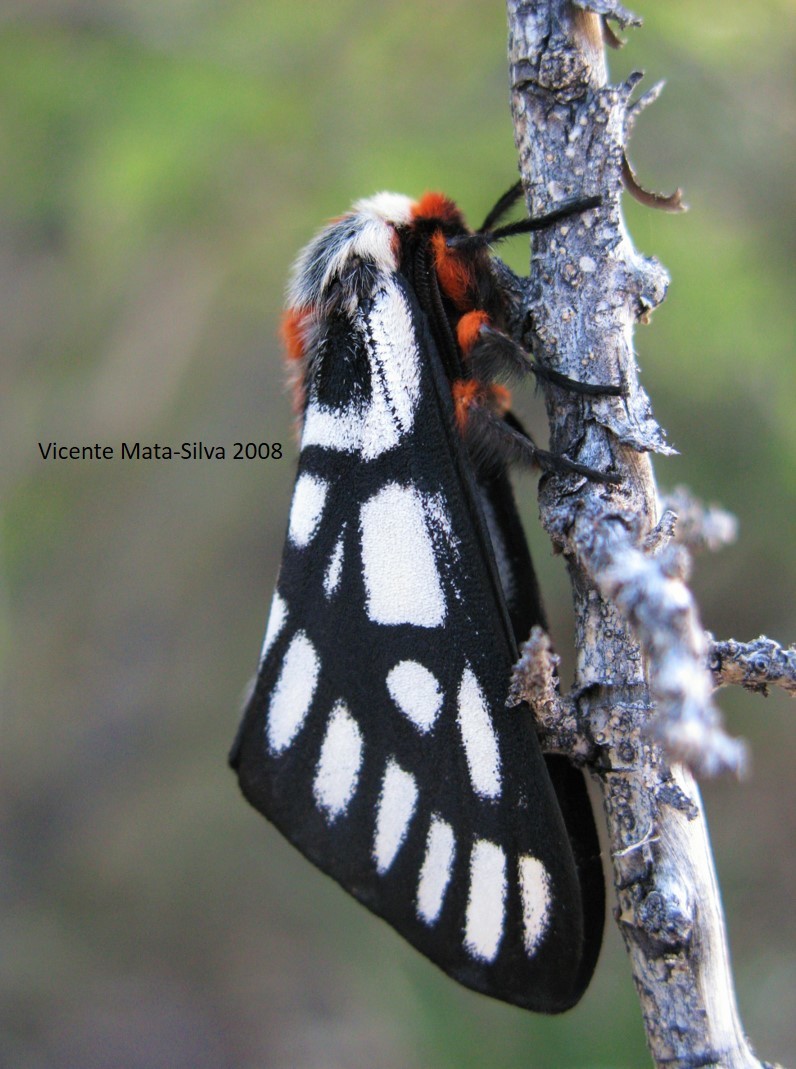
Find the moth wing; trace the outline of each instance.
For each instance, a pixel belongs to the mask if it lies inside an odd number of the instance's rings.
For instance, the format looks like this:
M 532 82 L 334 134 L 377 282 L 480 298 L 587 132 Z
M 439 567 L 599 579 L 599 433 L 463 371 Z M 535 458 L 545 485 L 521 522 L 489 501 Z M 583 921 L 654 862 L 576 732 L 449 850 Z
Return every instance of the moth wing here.
M 576 1001 L 589 983 L 598 959 L 605 919 L 605 885 L 600 845 L 584 774 L 562 755 L 544 754 L 544 759 L 566 827 L 580 882 L 584 939 L 580 970 L 573 989 L 573 996 Z M 529 550 L 507 474 L 502 472 L 488 480 L 479 480 L 479 495 L 497 564 L 500 580 L 517 645 L 522 645 L 535 625 L 548 628 Z
M 259 673 L 231 758 L 245 795 L 302 853 L 454 978 L 479 992 L 541 1012 L 559 1012 L 576 1002 L 585 984 L 584 911 L 579 865 L 526 707 L 504 707 L 516 646 L 477 486 L 454 421 L 450 389 L 436 347 L 410 287 L 397 274 L 380 274 L 344 323 L 323 324 L 316 345 L 327 348 L 311 382 L 289 527 Z

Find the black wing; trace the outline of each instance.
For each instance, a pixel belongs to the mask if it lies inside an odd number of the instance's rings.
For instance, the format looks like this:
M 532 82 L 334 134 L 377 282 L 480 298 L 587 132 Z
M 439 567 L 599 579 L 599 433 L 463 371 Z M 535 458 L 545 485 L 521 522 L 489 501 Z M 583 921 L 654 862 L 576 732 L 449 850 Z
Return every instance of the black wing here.
M 312 381 L 290 524 L 259 676 L 231 757 L 245 795 L 297 848 L 456 980 L 478 991 L 535 1010 L 558 1013 L 578 1000 L 593 968 L 602 922 L 602 882 L 594 879 L 597 847 L 581 776 L 567 766 L 545 764 L 527 707 L 504 708 L 516 650 L 515 634 L 525 630 L 519 599 L 512 598 L 513 623 L 504 597 L 497 565 L 522 588 L 534 581 L 507 481 L 478 486 L 454 422 L 450 388 L 435 343 L 411 288 L 398 275 L 380 276 L 343 331 L 337 321 L 326 359 L 357 370 L 356 390 L 346 385 L 346 370 L 315 375 Z M 496 561 L 483 509 L 491 510 L 506 549 Z
M 584 775 L 563 755 L 543 754 L 544 759 L 565 823 L 579 877 L 583 915 L 583 950 L 579 974 L 573 987 L 573 1003 L 579 999 L 591 979 L 601 947 L 605 913 L 605 885 L 600 846 Z M 521 645 L 535 625 L 547 626 L 534 569 L 508 477 L 503 472 L 478 480 L 482 506 L 496 559 L 501 583 L 517 646 Z

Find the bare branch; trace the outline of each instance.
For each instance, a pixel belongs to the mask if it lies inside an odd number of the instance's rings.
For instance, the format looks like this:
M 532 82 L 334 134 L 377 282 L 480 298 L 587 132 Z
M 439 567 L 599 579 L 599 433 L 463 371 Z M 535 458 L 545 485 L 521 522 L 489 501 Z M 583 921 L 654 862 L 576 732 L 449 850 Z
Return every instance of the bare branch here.
M 732 639 L 720 642 L 708 634 L 708 662 L 715 686 L 739 685 L 750 691 L 766 695 L 770 685 L 779 687 L 792 697 L 796 697 L 796 645 L 785 648 L 774 641 L 763 636 L 749 643 L 740 643 Z
M 535 626 L 523 646 L 514 673 L 505 705 L 510 708 L 525 700 L 537 710 L 538 719 L 548 726 L 552 718 L 560 721 L 562 717 L 557 672 L 560 659 L 553 651 L 549 636 L 541 627 Z
M 682 202 L 682 191 L 679 187 L 672 193 L 667 195 L 649 191 L 641 185 L 626 155 L 623 152 L 622 165 L 622 181 L 627 191 L 640 203 L 645 206 L 669 212 L 681 212 L 687 210 L 687 206 Z
M 535 626 L 523 647 L 515 669 L 506 703 L 509 708 L 526 700 L 534 710 L 540 741 L 545 752 L 563 754 L 582 763 L 593 754 L 594 749 L 588 738 L 588 723 L 580 718 L 577 703 L 571 698 L 560 695 L 557 669 L 560 659 L 553 651 L 549 636 L 541 627 Z
M 674 760 L 684 760 L 699 771 L 736 771 L 742 766 L 742 747 L 724 736 L 711 696 L 712 685 L 705 668 L 706 642 L 689 591 L 666 570 L 672 559 L 645 558 L 639 548 L 659 513 L 647 451 L 671 452 L 639 381 L 630 342 L 632 324 L 662 302 L 669 279 L 657 261 L 643 258 L 630 246 L 618 208 L 627 110 L 637 77 L 617 87 L 606 86 L 603 52 L 595 50 L 594 17 L 576 13 L 564 0 L 543 4 L 535 19 L 510 0 L 512 59 L 517 137 L 530 190 L 532 215 L 547 213 L 561 200 L 601 192 L 606 207 L 542 232 L 535 243 L 533 285 L 528 302 L 533 323 L 532 347 L 542 362 L 575 378 L 624 384 L 623 398 L 574 399 L 552 390 L 547 399 L 555 450 L 599 470 L 614 465 L 623 475 L 622 485 L 612 491 L 581 481 L 578 489 L 561 479 L 541 481 L 541 502 L 545 525 L 559 548 L 584 575 L 580 580 L 613 600 L 637 631 L 635 659 L 640 657 L 639 643 L 650 659 L 647 669 L 658 704 L 656 728 Z M 539 38 L 521 48 L 520 25 L 535 25 Z M 572 49 L 566 30 L 578 37 L 578 48 Z M 629 660 L 625 649 L 618 664 Z
M 671 544 L 675 537 L 678 516 L 672 509 L 666 508 L 657 524 L 644 539 L 642 544 L 644 551 L 654 556 L 660 554 Z
M 717 505 L 706 505 L 693 496 L 686 487 L 678 486 L 670 493 L 663 495 L 662 506 L 676 514 L 677 522 L 674 534 L 674 541 L 687 547 L 693 551 L 707 550 L 714 552 L 735 541 L 738 533 L 737 519 L 730 513 Z
M 625 135 L 629 137 L 633 130 L 637 119 L 644 110 L 655 102 L 660 96 L 665 86 L 665 81 L 661 80 L 643 94 L 629 106 L 628 110 Z
M 646 656 L 650 687 L 657 701 L 657 715 L 652 727 L 672 759 L 680 761 L 703 775 L 743 771 L 745 756 L 744 744 L 728 737 L 722 728 L 720 715 L 710 699 L 711 683 L 704 669 L 707 655 L 707 643 L 691 594 L 681 581 L 666 574 L 659 558 L 651 558 L 631 544 L 624 528 L 606 517 L 592 525 L 577 524 L 585 536 L 576 537 L 577 553 L 603 597 L 612 602 L 632 625 Z
M 641 185 L 629 161 L 625 147 L 623 147 L 621 176 L 624 187 L 638 202 L 645 206 L 671 212 L 687 211 L 687 207 L 682 200 L 682 191 L 678 188 L 670 195 L 656 193 L 648 190 Z M 658 99 L 666 83 L 660 81 L 635 101 L 627 106 L 625 124 L 625 139 L 629 138 L 638 118 L 643 111 Z M 625 86 L 632 90 L 643 79 L 642 72 L 634 72 L 626 81 Z
M 619 207 L 627 128 L 641 105 L 629 103 L 637 77 L 618 87 L 607 84 L 600 19 L 606 16 L 626 25 L 633 20 L 626 8 L 604 0 L 508 0 L 512 101 L 521 168 L 531 214 L 539 214 L 574 196 L 603 195 L 603 207 L 535 237 L 531 281 L 515 323 L 533 323 L 530 339 L 537 359 L 572 378 L 624 384 L 624 397 L 590 399 L 548 387 L 546 396 L 553 449 L 591 467 L 620 473 L 621 484 L 611 487 L 571 476 L 545 475 L 539 484 L 543 524 L 567 562 L 573 586 L 578 661 L 572 715 L 554 689 L 551 669 L 538 649 L 529 655 L 527 692 L 541 699 L 544 738 L 550 733 L 549 713 L 563 726 L 584 732 L 588 761 L 603 791 L 617 898 L 616 915 L 630 955 L 655 1065 L 678 1069 L 699 1065 L 735 1069 L 760 1068 L 743 1033 L 736 1007 L 720 901 L 700 796 L 683 760 L 699 770 L 739 769 L 743 748 L 723 732 L 711 696 L 713 680 L 707 670 L 708 643 L 692 597 L 684 583 L 690 556 L 679 542 L 713 544 L 727 540 L 727 526 L 709 536 L 710 522 L 676 525 L 659 505 L 648 452 L 671 453 L 638 380 L 632 345 L 632 328 L 664 299 L 668 278 L 659 263 L 639 255 L 629 241 Z
M 615 21 L 624 29 L 631 26 L 642 26 L 642 19 L 621 4 L 612 0 L 574 0 L 575 6 L 586 12 L 591 12 Z
M 624 47 L 626 43 L 624 39 L 619 36 L 613 29 L 605 16 L 601 16 L 601 22 L 603 38 L 608 47 L 618 50 Z

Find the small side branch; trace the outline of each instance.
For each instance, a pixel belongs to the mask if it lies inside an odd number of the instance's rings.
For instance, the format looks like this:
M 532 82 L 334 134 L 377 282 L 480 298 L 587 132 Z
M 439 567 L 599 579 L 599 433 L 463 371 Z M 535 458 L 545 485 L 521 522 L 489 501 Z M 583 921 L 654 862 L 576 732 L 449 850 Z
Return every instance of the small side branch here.
M 776 642 L 763 636 L 751 642 L 741 643 L 732 639 L 719 642 L 709 635 L 708 663 L 715 686 L 739 685 L 752 692 L 766 695 L 770 685 L 779 687 L 792 697 L 796 697 L 796 646 L 783 647 Z
M 717 505 L 706 505 L 700 501 L 684 486 L 677 486 L 672 492 L 662 495 L 662 507 L 676 515 L 677 521 L 674 531 L 674 541 L 696 552 L 705 550 L 715 552 L 736 541 L 738 530 L 738 523 L 733 515 Z
M 558 673 L 559 657 L 554 653 L 549 635 L 540 626 L 535 626 L 523 646 L 515 668 L 506 703 L 510 708 L 525 700 L 533 709 L 541 745 L 544 752 L 562 754 L 581 764 L 594 756 L 594 747 L 589 737 L 587 720 L 581 716 L 579 706 L 572 696 L 561 696 Z
M 744 768 L 745 746 L 723 732 L 720 714 L 711 701 L 710 679 L 706 673 L 707 643 L 691 593 L 680 579 L 665 572 L 660 558 L 646 555 L 633 545 L 624 527 L 608 517 L 595 517 L 596 523 L 578 521 L 575 541 L 579 559 L 604 598 L 613 603 L 633 628 L 647 659 L 650 687 L 657 706 L 657 716 L 651 727 L 671 758 L 681 762 L 701 774 L 740 773 Z

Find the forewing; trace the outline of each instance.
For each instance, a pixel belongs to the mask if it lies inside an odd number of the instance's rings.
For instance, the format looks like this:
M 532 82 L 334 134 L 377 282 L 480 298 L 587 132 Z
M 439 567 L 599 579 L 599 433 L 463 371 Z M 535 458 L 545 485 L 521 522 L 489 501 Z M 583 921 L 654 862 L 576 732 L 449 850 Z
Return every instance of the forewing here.
M 430 334 L 411 290 L 398 275 L 382 275 L 349 315 L 348 331 L 334 325 L 336 367 L 329 361 L 311 384 L 289 529 L 257 683 L 232 756 L 244 793 L 305 855 L 457 980 L 481 992 L 532 1009 L 555 1013 L 570 1006 L 581 993 L 584 950 L 583 911 L 578 869 L 527 708 L 504 708 L 516 647 L 474 479 L 454 424 L 449 388 Z

